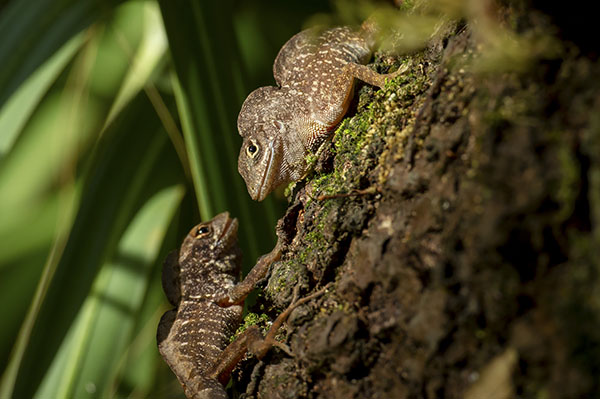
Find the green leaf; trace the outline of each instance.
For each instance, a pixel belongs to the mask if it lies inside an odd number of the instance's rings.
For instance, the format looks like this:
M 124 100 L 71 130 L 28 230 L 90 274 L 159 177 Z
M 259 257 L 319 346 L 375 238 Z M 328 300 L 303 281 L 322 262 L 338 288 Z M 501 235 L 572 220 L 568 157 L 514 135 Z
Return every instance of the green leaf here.
M 0 160 L 10 150 L 16 139 L 43 96 L 65 66 L 72 58 L 83 42 L 83 35 L 78 35 L 70 40 L 33 74 L 25 82 L 4 105 L 0 110 Z
M 88 0 L 14 0 L 4 5 L 0 14 L 0 58 L 2 65 L 0 72 L 0 108 L 32 73 L 67 42 L 101 16 L 108 14 L 119 1 L 115 0 L 104 1 Z
M 81 310 L 70 330 L 74 330 L 62 344 L 68 354 L 62 363 L 59 355 L 48 375 L 47 382 L 38 393 L 36 397 L 109 397 L 110 390 L 115 384 L 119 362 L 129 344 L 136 321 L 150 282 L 151 272 L 167 228 L 183 194 L 182 186 L 174 186 L 166 188 L 149 198 L 130 223 L 119 242 L 116 253 L 103 265 Z M 57 372 L 61 378 L 53 377 L 53 372 Z
M 252 265 L 258 256 L 269 251 L 274 242 L 274 227 L 279 214 L 272 197 L 261 203 L 252 202 L 237 169 L 237 156 L 242 141 L 237 132 L 237 115 L 245 94 L 242 84 L 241 62 L 231 17 L 233 13 L 233 1 L 226 1 L 215 4 L 208 2 L 176 0 L 159 2 L 161 9 L 177 77 L 174 85 L 178 109 L 192 171 L 192 175 L 202 217 L 205 221 L 217 213 L 227 210 L 234 216 L 240 219 L 240 242 L 248 263 Z
M 131 54 L 134 49 L 129 48 L 130 44 L 125 40 L 121 40 L 122 44 L 131 56 L 130 67 L 117 96 L 106 119 L 107 126 L 113 119 L 131 99 L 134 96 L 148 84 L 152 84 L 150 79 L 159 64 L 164 58 L 165 53 L 167 49 L 167 41 L 163 27 L 160 12 L 155 2 L 144 2 L 142 6 L 143 19 L 144 23 L 142 40 L 135 54 Z
M 152 109 L 146 98 L 138 96 L 122 119 L 118 117 L 113 127 L 106 132 L 90 166 L 77 215 L 69 240 L 57 266 L 32 328 L 30 336 L 23 354 L 15 384 L 14 397 L 31 397 L 53 360 L 82 305 L 94 291 L 90 291 L 98 273 L 102 274 L 102 265 L 113 266 L 107 262 L 118 253 L 118 244 L 130 223 L 137 209 L 143 205 L 152 191 L 164 185 L 162 178 L 172 182 L 179 180 L 178 168 L 164 168 L 159 161 L 165 160 L 174 165 L 178 164 L 165 134 L 154 126 L 160 126 L 156 117 L 148 118 L 148 110 Z M 68 378 L 68 366 L 73 368 L 73 360 L 86 353 L 78 349 L 74 355 L 67 355 L 67 365 L 61 365 L 59 379 Z M 85 337 L 92 319 L 88 319 L 83 331 L 72 333 L 77 338 Z M 65 386 L 54 381 L 49 386 Z M 108 359 L 96 359 L 101 363 L 107 363 Z
M 86 358 L 81 346 L 72 354 L 58 350 L 69 331 L 69 337 L 89 337 L 90 324 L 73 324 L 81 306 L 93 298 L 90 289 L 102 266 L 116 249 L 121 236 L 138 210 L 156 191 L 181 182 L 181 166 L 169 143 L 153 106 L 144 96 L 137 96 L 131 105 L 132 95 L 146 85 L 142 80 L 122 86 L 132 60 L 144 35 L 141 9 L 149 4 L 135 2 L 119 8 L 106 29 L 101 25 L 93 26 L 86 34 L 87 41 L 68 71 L 61 75 L 47 95 L 42 99 L 0 168 L 0 209 L 6 216 L 0 224 L 1 245 L 21 244 L 10 248 L 8 257 L 0 258 L 0 271 L 6 270 L 3 275 L 23 280 L 26 276 L 33 277 L 12 301 L 31 305 L 14 347 L 9 366 L 3 372 L 0 397 L 32 397 L 43 378 L 45 391 L 64 395 L 80 388 L 76 381 L 79 372 L 88 369 L 76 367 L 78 361 Z M 51 249 L 43 269 L 37 256 L 26 269 L 16 269 L 5 262 L 25 257 L 28 252 Z M 90 154 L 89 149 L 107 125 L 106 118 L 118 92 L 122 93 L 114 121 Z M 1 344 L 10 346 L 22 316 L 10 311 L 11 326 L 3 325 L 2 335 L 9 338 Z M 115 385 L 114 375 L 102 376 L 103 385 L 97 388 L 104 391 Z M 36 275 L 40 276 L 35 297 L 30 297 Z M 158 66 L 165 47 L 154 59 L 154 66 Z M 79 171 L 74 170 L 79 158 L 84 160 Z M 47 368 L 52 364 L 59 365 L 55 374 Z M 2 280 L 2 285 L 14 282 Z M 149 80 L 152 74 L 144 72 Z

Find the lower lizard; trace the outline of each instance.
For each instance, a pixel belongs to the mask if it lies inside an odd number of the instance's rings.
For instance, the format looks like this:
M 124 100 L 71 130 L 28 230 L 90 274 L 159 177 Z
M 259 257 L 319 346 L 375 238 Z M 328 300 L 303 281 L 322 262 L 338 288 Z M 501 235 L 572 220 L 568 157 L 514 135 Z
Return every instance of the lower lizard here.
M 226 399 L 227 395 L 223 387 L 229 379 L 231 371 L 248 350 L 261 359 L 273 344 L 287 350 L 273 338 L 291 310 L 322 291 L 292 303 L 274 322 L 264 338 L 256 326 L 249 327 L 230 344 L 229 339 L 235 332 L 241 321 L 243 302 L 256 283 L 263 278 L 272 262 L 278 259 L 281 253 L 280 240 L 272 252 L 260 258 L 256 265 L 242 282 L 236 284 L 241 261 L 241 252 L 237 243 L 237 220 L 230 218 L 228 213 L 221 213 L 209 222 L 196 225 L 186 237 L 179 251 L 171 252 L 165 261 L 163 271 L 163 287 L 168 299 L 176 308 L 168 311 L 161 318 L 157 333 L 159 351 L 179 380 L 187 397 L 195 399 Z

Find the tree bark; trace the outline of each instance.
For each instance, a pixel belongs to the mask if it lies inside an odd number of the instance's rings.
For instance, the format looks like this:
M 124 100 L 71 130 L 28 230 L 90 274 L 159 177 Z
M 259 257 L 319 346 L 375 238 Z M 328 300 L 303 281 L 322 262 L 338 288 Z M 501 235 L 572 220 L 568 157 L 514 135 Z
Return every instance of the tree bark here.
M 509 67 L 485 72 L 476 66 L 486 55 L 469 21 L 439 34 L 423 51 L 399 59 L 410 66 L 409 72 L 379 92 L 368 85 L 360 88 L 354 115 L 346 119 L 317 163 L 314 174 L 293 190 L 283 224 L 288 240 L 282 259 L 272 266 L 265 293 L 253 310 L 277 315 L 277 310 L 265 311 L 265 305 L 281 309 L 290 303 L 294 286 L 301 286 L 303 295 L 331 282 L 328 292 L 294 311 L 280 340 L 289 344 L 293 358 L 275 348 L 261 361 L 246 359 L 237 369 L 233 389 L 249 398 L 557 398 L 600 397 L 600 229 L 600 65 L 594 58 L 576 50 L 577 43 L 561 41 L 563 52 L 558 56 L 537 55 L 526 68 L 511 72 Z M 544 15 L 525 6 L 501 8 L 505 25 L 518 20 L 518 35 L 551 27 Z M 384 72 L 391 58 L 379 54 L 374 66 Z

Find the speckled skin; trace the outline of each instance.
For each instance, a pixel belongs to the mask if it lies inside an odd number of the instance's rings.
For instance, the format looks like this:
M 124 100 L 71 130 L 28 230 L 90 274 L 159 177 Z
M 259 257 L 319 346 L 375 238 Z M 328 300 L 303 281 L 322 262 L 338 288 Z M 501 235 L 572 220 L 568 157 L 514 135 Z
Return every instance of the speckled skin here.
M 187 398 L 227 398 L 223 385 L 228 379 L 228 369 L 224 374 L 217 364 L 241 320 L 242 306 L 236 305 L 221 307 L 215 302 L 227 294 L 235 285 L 238 279 L 241 260 L 240 252 L 237 242 L 237 220 L 231 219 L 227 213 L 222 213 L 209 222 L 200 224 L 192 229 L 186 237 L 179 252 L 170 254 L 165 263 L 163 273 L 163 286 L 168 299 L 176 308 L 165 313 L 159 324 L 157 338 L 160 353 L 176 375 L 183 387 Z
M 221 213 L 209 222 L 197 225 L 187 235 L 179 251 L 172 251 L 164 262 L 162 281 L 163 288 L 168 299 L 176 308 L 166 312 L 160 320 L 157 333 L 159 351 L 180 382 L 187 397 L 191 399 L 227 399 L 227 394 L 222 386 L 228 382 L 231 371 L 248 351 L 260 359 L 275 345 L 290 355 L 289 348 L 275 340 L 277 332 L 294 308 L 325 292 L 326 287 L 299 300 L 294 299 L 288 308 L 277 317 L 264 337 L 257 326 L 249 326 L 229 344 L 229 338 L 234 335 L 241 321 L 243 302 L 258 282 L 265 277 L 270 264 L 280 258 L 285 237 L 281 235 L 274 249 L 260 258 L 242 282 L 237 282 L 241 260 L 240 250 L 237 244 L 237 220 L 230 218 L 228 213 Z M 278 228 L 278 235 L 283 233 Z
M 320 147 L 344 116 L 352 99 L 355 77 L 382 88 L 386 79 L 396 75 L 380 75 L 364 65 L 370 58 L 372 44 L 366 30 L 353 30 L 348 27 L 339 27 L 320 32 L 314 29 L 302 31 L 294 36 L 283 46 L 274 62 L 273 71 L 277 86 L 262 87 L 249 94 L 242 107 L 238 119 L 238 129 L 243 141 L 238 160 L 238 169 L 246 183 L 249 194 L 255 200 L 261 201 L 276 187 L 302 178 L 307 172 L 306 156 Z

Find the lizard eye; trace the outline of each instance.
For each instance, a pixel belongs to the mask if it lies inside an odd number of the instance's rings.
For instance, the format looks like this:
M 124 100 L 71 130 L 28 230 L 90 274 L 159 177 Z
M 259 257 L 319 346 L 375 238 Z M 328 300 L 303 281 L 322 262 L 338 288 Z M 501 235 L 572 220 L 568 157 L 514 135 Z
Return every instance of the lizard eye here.
M 211 230 L 209 226 L 205 225 L 201 225 L 203 226 L 199 226 L 196 230 L 195 235 L 196 238 L 201 238 L 206 236 L 210 234 Z
M 257 146 L 255 142 L 251 142 L 246 148 L 246 152 L 247 154 L 250 158 L 254 158 L 258 152 L 259 151 L 259 147 Z

